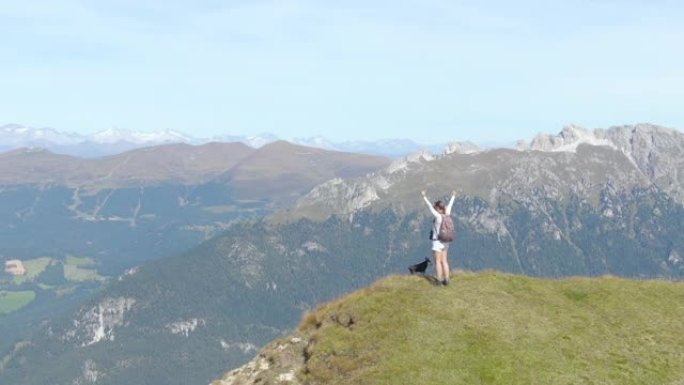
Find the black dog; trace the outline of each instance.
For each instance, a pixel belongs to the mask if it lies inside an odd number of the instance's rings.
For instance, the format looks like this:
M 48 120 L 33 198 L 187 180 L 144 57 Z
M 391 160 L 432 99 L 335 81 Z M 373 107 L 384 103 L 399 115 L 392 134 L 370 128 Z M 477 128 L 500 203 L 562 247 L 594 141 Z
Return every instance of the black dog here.
M 424 262 L 418 263 L 413 265 L 408 268 L 411 274 L 419 273 L 424 274 L 428 266 L 431 262 L 429 258 L 425 258 Z

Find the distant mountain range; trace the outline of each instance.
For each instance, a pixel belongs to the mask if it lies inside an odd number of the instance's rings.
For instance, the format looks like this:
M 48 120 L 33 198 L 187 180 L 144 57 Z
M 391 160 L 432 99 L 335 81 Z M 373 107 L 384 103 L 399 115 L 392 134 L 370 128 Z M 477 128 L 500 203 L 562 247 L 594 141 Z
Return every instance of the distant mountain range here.
M 109 129 L 86 135 L 59 131 L 51 128 L 34 128 L 16 124 L 8 124 L 0 127 L 0 152 L 8 151 L 24 147 L 31 148 L 44 148 L 56 153 L 82 157 L 97 157 L 117 154 L 134 149 L 159 145 L 181 143 L 199 145 L 211 142 L 241 142 L 255 149 L 282 139 L 275 135 L 267 133 L 252 136 L 242 135 L 228 135 L 209 138 L 199 138 L 172 130 L 164 130 L 153 132 L 139 132 L 122 129 Z M 308 138 L 294 138 L 287 141 L 296 144 L 329 150 L 360 153 L 384 156 L 394 158 L 401 157 L 424 148 L 434 152 L 441 152 L 446 144 L 423 145 L 404 139 L 390 139 L 374 141 L 355 141 L 333 142 L 319 136 Z
M 450 251 L 451 267 L 474 271 L 491 269 L 525 275 L 547 277 L 615 275 L 640 278 L 683 279 L 684 275 L 684 135 L 673 129 L 645 124 L 590 131 L 570 125 L 557 135 L 541 135 L 515 149 L 480 149 L 468 143 L 454 143 L 438 155 L 425 151 L 396 160 L 380 171 L 353 178 L 336 177 L 314 187 L 294 205 L 257 220 L 231 223 L 223 232 L 185 253 L 152 261 L 101 290 L 68 316 L 44 322 L 41 331 L 8 352 L 1 380 L 28 385 L 89 383 L 108 384 L 136 383 L 174 385 L 206 383 L 252 358 L 259 347 L 289 332 L 301 319 L 302 311 L 365 286 L 387 274 L 407 272 L 406 267 L 430 255 L 427 233 L 432 219 L 419 193 L 425 189 L 432 199 L 442 199 L 455 188 L 458 195 L 452 212 L 458 235 Z M 270 163 L 287 164 L 278 157 L 263 157 L 264 165 L 249 165 L 257 170 Z M 570 300 L 585 298 L 582 291 L 569 293 Z M 250 170 L 235 180 L 249 180 Z M 402 312 L 394 304 L 387 309 Z

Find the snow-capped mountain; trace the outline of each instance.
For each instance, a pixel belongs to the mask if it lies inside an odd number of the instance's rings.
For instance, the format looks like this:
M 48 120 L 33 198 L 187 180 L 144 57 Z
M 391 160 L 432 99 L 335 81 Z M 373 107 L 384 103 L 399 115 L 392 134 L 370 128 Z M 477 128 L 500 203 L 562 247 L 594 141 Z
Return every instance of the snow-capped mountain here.
M 293 139 L 293 143 L 305 146 L 325 149 L 332 150 L 338 150 L 335 144 L 331 142 L 327 139 L 319 135 L 314 137 L 304 138 L 297 138 Z
M 163 130 L 152 132 L 143 132 L 114 128 L 102 130 L 89 135 L 83 135 L 75 133 L 63 132 L 50 128 L 36 128 L 15 124 L 8 124 L 0 127 L 0 151 L 6 151 L 23 147 L 42 147 L 56 153 L 86 157 L 112 155 L 137 148 L 174 143 L 184 143 L 197 145 L 213 141 L 209 139 L 197 138 L 172 130 Z M 230 140 L 248 143 L 244 140 Z
M 59 132 L 50 128 L 31 128 L 16 124 L 8 124 L 0 127 L 0 148 L 33 147 L 42 147 L 49 144 L 64 145 L 71 145 L 79 143 L 83 141 L 83 136 L 73 133 Z
M 16 124 L 0 125 L 0 152 L 25 147 L 41 147 L 57 153 L 85 157 L 95 157 L 115 154 L 138 148 L 173 143 L 184 143 L 198 145 L 210 142 L 240 142 L 254 148 L 258 148 L 281 139 L 276 135 L 269 133 L 254 135 L 228 135 L 209 138 L 198 138 L 173 130 L 164 130 L 152 132 L 141 132 L 115 128 L 107 129 L 88 135 L 64 132 L 49 128 L 34 128 Z M 423 145 L 404 139 L 389 139 L 374 141 L 355 141 L 333 142 L 321 136 L 307 138 L 296 138 L 290 141 L 299 145 L 337 151 L 360 153 L 398 158 L 423 149 L 436 153 L 441 153 L 447 144 Z
M 210 139 L 204 141 L 225 142 L 240 142 L 254 148 L 259 148 L 265 145 L 279 140 L 278 136 L 268 133 L 261 133 L 261 134 L 249 136 L 240 136 L 234 135 L 220 136 L 216 136 Z
M 325 138 L 320 136 L 316 136 L 309 138 L 296 138 L 293 142 L 301 145 L 331 150 L 378 155 L 394 158 L 401 158 L 409 154 L 423 150 L 427 150 L 434 153 L 441 153 L 448 145 L 444 143 L 429 145 L 420 144 L 407 139 L 382 139 L 374 141 L 354 141 L 332 142 Z
M 87 141 L 100 144 L 112 144 L 122 142 L 126 142 L 141 145 L 172 143 L 186 143 L 191 144 L 202 141 L 191 137 L 179 132 L 171 130 L 163 130 L 155 132 L 138 132 L 122 129 L 107 129 L 95 133 L 86 137 Z

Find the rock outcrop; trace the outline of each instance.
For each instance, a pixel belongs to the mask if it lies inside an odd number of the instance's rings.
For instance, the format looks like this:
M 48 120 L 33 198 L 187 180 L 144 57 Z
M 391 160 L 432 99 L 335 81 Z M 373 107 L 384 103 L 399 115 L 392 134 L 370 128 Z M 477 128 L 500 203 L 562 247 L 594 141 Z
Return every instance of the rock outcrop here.
M 82 347 L 96 344 L 102 341 L 114 341 L 116 328 L 124 325 L 126 316 L 136 302 L 136 299 L 120 297 L 118 298 L 106 298 L 94 307 L 84 310 L 78 318 L 73 321 L 73 328 L 67 331 L 63 339 L 67 341 L 77 342 Z

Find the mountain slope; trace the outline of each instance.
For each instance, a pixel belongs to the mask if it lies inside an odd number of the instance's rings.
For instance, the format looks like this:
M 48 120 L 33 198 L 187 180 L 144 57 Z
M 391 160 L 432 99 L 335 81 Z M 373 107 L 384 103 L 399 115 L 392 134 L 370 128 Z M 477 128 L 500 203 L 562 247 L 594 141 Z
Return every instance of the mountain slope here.
M 210 143 L 200 146 L 173 144 L 134 150 L 126 153 L 97 159 L 86 159 L 55 154 L 45 150 L 26 149 L 0 154 L 0 266 L 4 267 L 5 261 L 20 259 L 28 266 L 28 277 L 15 277 L 0 271 L 0 309 L 17 293 L 30 293 L 35 299 L 10 314 L 0 314 L 0 363 L 13 350 L 13 346 L 31 333 L 73 306 L 107 283 L 130 271 L 143 262 L 184 251 L 222 231 L 235 221 L 259 217 L 291 202 L 331 176 L 343 174 L 361 176 L 390 162 L 384 158 L 317 150 L 317 165 L 289 169 L 286 162 L 270 165 L 272 171 L 268 175 L 258 174 L 245 186 L 225 176 L 255 150 L 240 143 Z M 268 168 L 272 158 L 270 149 L 258 150 L 263 159 L 251 158 L 250 162 Z M 299 181 L 295 184 L 274 186 L 283 178 Z M 248 189 L 248 200 L 238 193 Z M 330 169 L 316 172 L 322 166 Z
M 128 260 L 150 259 L 160 255 L 180 252 L 219 231 L 236 219 L 254 217 L 283 207 L 304 194 L 314 186 L 336 176 L 361 176 L 390 163 L 386 158 L 314 149 L 283 143 L 255 150 L 240 143 L 209 143 L 201 146 L 174 144 L 134 150 L 123 154 L 95 159 L 87 159 L 55 154 L 45 150 L 24 149 L 0 154 L 0 261 L 7 253 L 8 259 L 34 257 L 47 253 L 89 254 L 99 260 L 120 259 L 123 253 Z M 297 157 L 310 151 L 314 156 L 298 163 Z M 117 274 L 131 266 L 123 263 L 115 270 Z
M 64 183 L 64 176 L 77 172 L 80 167 L 81 159 L 67 155 L 59 155 L 43 149 L 28 149 L 24 148 L 0 153 L 0 184 L 5 185 L 12 185 L 42 183 L 46 184 L 55 183 Z
M 210 181 L 235 184 L 243 195 L 252 197 L 272 194 L 278 191 L 295 196 L 326 180 L 338 177 L 344 178 L 361 176 L 386 166 L 391 162 L 386 158 L 376 156 L 325 150 L 297 145 L 282 141 L 277 141 L 255 150 L 241 143 L 209 143 L 197 146 L 185 144 L 168 144 L 132 150 L 124 153 L 100 158 L 88 159 L 56 154 L 44 149 L 21 149 L 0 154 L 0 184 L 6 186 L 27 184 L 44 185 L 55 184 L 67 187 L 77 187 L 95 191 L 104 189 L 167 183 L 198 184 Z
M 0 185 L 36 184 L 40 185 L 55 184 L 67 187 L 78 187 L 96 191 L 106 188 L 116 188 L 172 182 L 190 184 L 198 184 L 230 169 L 255 150 L 240 143 L 210 143 L 200 146 L 193 146 L 185 144 L 171 144 L 134 150 L 117 155 L 93 159 L 87 159 L 55 154 L 46 150 L 22 149 L 0 154 Z
M 633 281 L 611 277 L 546 280 L 490 272 L 481 274 L 463 273 L 455 275 L 449 287 L 436 287 L 427 279 L 420 277 L 389 277 L 339 300 L 321 306 L 305 316 L 296 332 L 269 345 L 250 363 L 211 383 L 215 385 L 262 384 L 425 384 L 681 384 L 684 379 L 684 325 L 680 321 L 684 314 L 684 284 L 659 281 Z
M 383 168 L 389 164 L 388 159 L 375 156 L 324 150 L 292 144 L 284 141 L 277 141 L 259 148 L 253 153 L 246 157 L 227 173 L 226 177 L 236 186 L 236 194 L 244 199 L 250 199 L 256 193 L 271 196 L 273 200 L 291 203 L 315 186 L 323 181 L 335 178 L 346 178 L 362 175 Z

